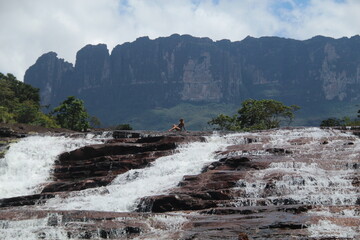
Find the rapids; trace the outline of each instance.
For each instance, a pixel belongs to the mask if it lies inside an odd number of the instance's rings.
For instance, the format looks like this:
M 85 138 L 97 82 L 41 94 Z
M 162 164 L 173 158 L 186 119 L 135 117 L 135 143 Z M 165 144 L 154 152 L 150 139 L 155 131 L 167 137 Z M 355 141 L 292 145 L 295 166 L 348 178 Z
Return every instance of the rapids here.
M 359 177 L 360 140 L 353 135 L 335 130 L 314 128 L 301 128 L 297 129 L 279 129 L 271 131 L 220 135 L 216 134 L 207 138 L 207 142 L 195 142 L 180 145 L 172 155 L 159 158 L 148 167 L 129 171 L 116 177 L 109 186 L 76 191 L 50 199 L 45 204 L 35 206 L 37 211 L 65 211 L 79 210 L 113 212 L 119 213 L 135 211 L 140 199 L 144 197 L 165 194 L 178 185 L 185 175 L 199 175 L 204 167 L 226 156 L 247 156 L 269 162 L 267 168 L 246 171 L 244 178 L 238 180 L 236 187 L 232 189 L 234 197 L 225 205 L 236 208 L 293 205 L 305 205 L 312 206 L 312 210 L 304 214 L 306 233 L 310 239 L 320 239 L 328 237 L 332 239 L 360 239 L 359 226 L 353 223 L 359 220 L 359 210 L 353 207 L 359 204 L 359 189 L 353 181 Z M 4 159 L 0 159 L 0 198 L 39 193 L 43 185 L 50 181 L 53 164 L 58 154 L 90 144 L 100 143 L 103 139 L 90 137 L 84 138 L 74 138 L 43 136 L 27 137 L 17 143 L 12 144 Z M 44 229 L 49 232 L 46 239 L 69 239 L 63 227 L 49 227 L 49 222 L 53 216 L 50 214 L 43 218 L 18 220 L 0 220 L 0 235 L 7 237 L 2 239 L 39 239 L 39 233 Z M 152 230 L 155 219 L 158 226 L 167 222 L 159 236 L 166 237 L 169 232 L 181 229 L 187 221 L 188 215 L 180 212 L 175 215 L 158 215 L 144 220 Z M 247 144 L 252 146 L 247 151 L 227 150 L 231 146 L 243 146 Z M 61 222 L 63 217 L 56 215 L 56 221 Z M 123 236 L 120 231 L 117 236 Z M 284 149 L 283 153 L 278 149 Z
M 141 169 L 131 170 L 124 174 L 119 175 L 110 185 L 102 188 L 84 190 L 70 194 L 70 196 L 65 198 L 58 197 L 50 200 L 41 208 L 51 209 L 72 210 L 87 210 L 106 211 L 125 212 L 134 211 L 140 198 L 147 196 L 162 194 L 174 187 L 181 181 L 184 175 L 197 175 L 205 165 L 215 161 L 214 152 L 225 148 L 229 143 L 221 137 L 215 135 L 208 138 L 206 142 L 197 142 L 180 146 L 175 154 L 159 158 L 147 168 Z
M 62 136 L 32 136 L 22 139 L 18 142 L 11 145 L 4 158 L 0 158 L 0 198 L 7 198 L 38 193 L 41 191 L 44 184 L 51 180 L 51 172 L 53 164 L 59 154 L 66 151 L 70 151 L 86 145 L 100 143 L 102 143 L 102 136 L 96 136 L 92 134 L 88 134 L 86 137 L 74 138 Z

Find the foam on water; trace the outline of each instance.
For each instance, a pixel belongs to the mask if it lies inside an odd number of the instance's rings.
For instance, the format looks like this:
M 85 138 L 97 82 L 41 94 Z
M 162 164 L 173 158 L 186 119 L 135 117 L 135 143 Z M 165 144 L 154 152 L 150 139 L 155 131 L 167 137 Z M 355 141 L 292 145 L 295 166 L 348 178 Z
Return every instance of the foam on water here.
M 333 207 L 318 207 L 311 210 L 307 213 L 314 219 L 318 219 L 316 223 L 308 224 L 308 231 L 310 232 L 310 236 L 316 238 L 321 238 L 332 237 L 350 239 L 360 239 L 360 227 L 359 210 L 355 208 L 349 210 L 350 206 L 344 206 L 340 207 L 337 206 Z
M 48 226 L 49 217 L 37 219 L 17 220 L 12 221 L 8 220 L 0 220 L 0 239 L 9 240 L 7 239 L 16 240 L 35 240 L 42 239 L 55 240 L 59 240 L 68 239 L 67 232 L 63 228 L 55 227 Z
M 49 213 L 46 217 L 22 220 L 0 220 L 0 240 L 32 240 L 45 239 L 50 240 L 85 239 L 103 239 L 108 237 L 112 239 L 127 239 L 126 229 L 120 227 L 118 228 L 111 229 L 109 233 L 111 236 L 104 237 L 100 229 L 89 229 L 88 231 L 80 228 L 84 223 L 91 226 L 94 222 L 87 219 L 80 219 L 72 220 L 68 219 L 64 220 L 62 215 L 54 213 Z M 183 225 L 188 222 L 188 219 L 184 216 L 173 214 L 162 215 L 161 213 L 157 215 L 153 215 L 142 218 L 141 220 L 147 227 L 148 231 L 145 239 L 173 239 L 172 234 L 177 231 L 181 231 Z M 123 218 L 118 218 L 114 219 L 114 223 L 131 221 L 136 220 L 128 217 Z M 70 232 L 72 236 L 68 236 Z
M 36 206 L 40 209 L 71 210 L 92 210 L 125 212 L 134 210 L 139 203 L 139 199 L 148 196 L 164 194 L 179 183 L 185 175 L 198 174 L 205 165 L 218 159 L 215 152 L 223 149 L 230 144 L 247 144 L 246 137 L 263 141 L 263 149 L 272 148 L 286 148 L 292 151 L 291 156 L 282 156 L 284 161 L 272 162 L 267 169 L 249 171 L 247 177 L 239 181 L 237 189 L 241 197 L 234 202 L 234 206 L 255 205 L 308 204 L 326 206 L 339 206 L 354 205 L 358 195 L 358 190 L 353 186 L 349 177 L 355 174 L 355 168 L 350 167 L 358 158 L 360 151 L 360 141 L 352 136 L 338 131 L 324 130 L 317 128 L 307 128 L 308 129 L 278 130 L 274 132 L 263 132 L 226 135 L 221 137 L 216 135 L 208 138 L 206 142 L 196 142 L 180 146 L 174 155 L 159 158 L 149 166 L 143 169 L 132 170 L 118 176 L 109 186 L 70 193 L 67 197 L 58 197 L 48 200 L 44 206 Z M 60 137 L 30 137 L 12 145 L 5 158 L 0 160 L 0 196 L 14 196 L 30 194 L 38 192 L 40 184 L 44 184 L 48 181 L 53 163 L 59 153 L 77 148 L 84 145 L 97 142 L 93 136 L 88 138 L 76 139 Z M 46 239 L 68 239 L 62 226 L 52 227 L 48 224 L 50 216 L 48 218 L 16 221 L 0 221 L 0 234 L 8 239 L 37 239 L 46 232 Z M 350 226 L 341 226 L 327 219 L 309 224 L 308 229 L 311 237 L 334 237 L 351 238 L 358 237 L 357 230 Z M 159 236 L 166 236 L 167 232 L 180 230 L 187 221 L 186 217 L 180 216 L 157 215 L 148 219 L 149 229 L 153 228 L 154 240 Z M 264 160 L 271 153 L 264 151 L 250 152 L 231 152 L 230 155 L 263 155 Z M 358 216 L 355 210 L 343 210 L 342 214 L 349 218 Z M 334 213 L 328 213 L 324 207 L 321 212 L 308 214 L 319 214 L 325 217 L 334 217 Z M 319 144 L 325 139 L 330 143 L 324 145 Z M 164 226 L 164 230 L 154 227 L 159 224 Z M 296 145 L 299 139 L 305 139 L 300 145 Z M 348 140 L 352 142 L 351 146 L 346 145 Z M 346 151 L 346 157 L 341 153 Z
M 308 231 L 311 233 L 310 237 L 319 238 L 329 237 L 333 239 L 334 237 L 338 238 L 355 239 L 355 236 L 359 236 L 358 234 L 352 227 L 342 226 L 335 224 L 330 221 L 326 220 L 321 220 L 316 224 L 314 224 L 308 227 Z
M 291 155 L 284 155 L 275 162 L 270 163 L 269 167 L 265 169 L 247 172 L 247 178 L 239 180 L 237 189 L 240 196 L 234 203 L 235 206 L 283 205 L 296 204 L 312 205 L 321 207 L 321 211 L 315 210 L 308 213 L 314 219 L 321 218 L 314 222 L 309 222 L 308 227 L 310 237 L 319 238 L 327 237 L 336 238 L 354 239 L 359 237 L 359 228 L 354 225 L 345 225 L 358 217 L 358 212 L 352 209 L 345 209 L 339 212 L 333 212 L 325 206 L 340 206 L 344 207 L 355 206 L 359 196 L 359 189 L 352 184 L 352 178 L 358 175 L 356 166 L 360 152 L 360 140 L 352 135 L 332 130 L 322 130 L 318 128 L 308 128 L 300 130 L 279 130 L 274 134 L 269 134 L 268 141 L 264 142 L 264 148 L 283 148 L 291 151 Z M 260 138 L 264 133 L 253 133 L 254 137 Z
M 63 152 L 70 151 L 88 144 L 95 144 L 101 142 L 101 136 L 94 137 L 94 135 L 88 135 L 84 138 L 75 138 L 60 136 L 32 136 L 22 139 L 18 142 L 11 145 L 4 158 L 0 159 L 0 198 L 5 198 L 40 193 L 43 184 L 49 181 L 52 168 L 57 156 Z
M 48 200 L 44 207 L 51 209 L 76 210 L 88 210 L 111 211 L 123 212 L 132 211 L 136 208 L 139 199 L 143 197 L 161 194 L 176 186 L 182 179 L 184 175 L 192 175 L 200 173 L 205 164 L 213 162 L 215 157 L 214 152 L 223 148 L 229 144 L 224 138 L 217 136 L 207 138 L 207 142 L 196 142 L 180 146 L 177 153 L 172 155 L 159 158 L 147 168 L 142 169 L 132 170 L 120 175 L 108 186 L 96 189 L 89 189 L 73 193 L 69 197 L 65 198 L 58 197 Z
M 355 153 L 347 155 L 348 159 L 340 159 L 339 153 L 333 153 L 327 154 L 329 149 L 321 150 L 319 140 L 324 139 L 331 138 L 335 136 L 345 139 L 354 138 L 348 134 L 326 130 L 322 130 L 318 128 L 310 128 L 301 131 L 291 130 L 279 130 L 274 134 L 269 135 L 270 141 L 266 144 L 265 148 L 271 148 L 292 147 L 290 141 L 299 138 L 306 138 L 308 142 L 301 146 L 297 146 L 293 149 L 299 150 L 300 156 L 295 153 L 284 162 L 274 162 L 270 164 L 268 168 L 258 171 L 248 172 L 248 177 L 238 182 L 239 190 L 243 192 L 242 196 L 235 203 L 236 206 L 252 205 L 264 204 L 268 205 L 289 204 L 337 205 L 355 204 L 358 194 L 350 179 L 346 178 L 354 173 L 354 169 L 347 167 L 342 161 L 351 161 L 357 157 L 359 150 L 353 150 Z M 333 140 L 331 147 L 344 148 L 344 141 Z M 359 149 L 359 140 L 353 139 L 355 145 L 354 148 Z M 306 160 L 302 159 L 307 154 L 309 155 Z M 332 164 L 338 160 L 341 164 Z M 327 163 L 331 159 L 332 161 L 331 165 Z M 344 167 L 341 169 L 337 169 L 340 165 Z M 311 154 L 317 154 L 313 157 Z

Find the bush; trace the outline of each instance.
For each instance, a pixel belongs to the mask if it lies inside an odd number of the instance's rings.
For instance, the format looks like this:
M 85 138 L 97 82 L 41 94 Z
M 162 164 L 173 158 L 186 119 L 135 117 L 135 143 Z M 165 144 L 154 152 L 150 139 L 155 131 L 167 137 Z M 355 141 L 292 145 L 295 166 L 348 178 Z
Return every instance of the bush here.
M 294 112 L 300 108 L 295 105 L 287 106 L 280 102 L 275 100 L 269 99 L 261 100 L 247 99 L 242 103 L 242 107 L 238 111 L 238 115 L 231 117 L 221 114 L 215 118 L 208 122 L 208 124 L 213 125 L 218 125 L 215 129 L 220 130 L 227 130 L 231 131 L 244 130 L 259 130 L 275 128 L 279 127 L 282 122 L 290 124 L 294 117 Z
M 345 123 L 345 121 L 337 118 L 330 118 L 323 120 L 320 125 L 322 127 L 326 127 L 339 126 L 343 126 Z
M 32 123 L 33 125 L 40 126 L 48 128 L 59 128 L 60 126 L 58 125 L 53 117 L 40 112 L 41 113 L 38 113 L 36 120 Z
M 14 117 L 14 115 L 8 111 L 8 109 L 6 107 L 0 106 L 0 122 L 3 123 L 13 123 L 15 122 Z
M 62 102 L 59 106 L 55 108 L 52 112 L 55 116 L 55 118 L 61 127 L 77 131 L 86 131 L 89 127 L 90 126 L 88 121 L 87 120 L 89 116 L 84 106 L 84 102 L 82 100 L 78 99 L 73 96 L 69 96 L 66 100 Z

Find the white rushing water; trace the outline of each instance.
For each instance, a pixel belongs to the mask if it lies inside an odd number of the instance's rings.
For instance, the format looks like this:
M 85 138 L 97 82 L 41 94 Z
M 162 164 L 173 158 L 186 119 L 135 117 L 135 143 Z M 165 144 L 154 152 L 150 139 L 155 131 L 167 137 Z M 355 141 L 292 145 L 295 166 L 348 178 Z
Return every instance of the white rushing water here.
M 238 198 L 235 205 L 240 206 L 257 206 L 259 203 L 269 205 L 294 204 L 331 205 L 339 205 L 354 204 L 358 195 L 357 188 L 352 185 L 352 180 L 348 178 L 356 173 L 354 169 L 348 167 L 352 162 L 356 162 L 360 151 L 360 141 L 349 134 L 345 134 L 328 130 L 322 130 L 318 128 L 309 128 L 298 132 L 295 130 L 279 130 L 274 134 L 270 135 L 270 141 L 263 144 L 268 148 L 284 148 L 289 150 L 293 153 L 288 156 L 284 156 L 282 161 L 270 163 L 269 167 L 263 170 L 249 171 L 246 179 L 241 179 L 238 184 L 239 188 L 243 193 L 243 197 Z M 293 144 L 296 139 L 304 141 L 299 145 Z M 346 144 L 351 140 L 352 144 L 347 147 Z M 342 151 L 346 150 L 347 154 L 343 156 Z M 326 144 L 320 144 L 325 140 L 329 142 Z M 259 138 L 264 133 L 259 133 Z M 336 135 L 338 139 L 333 139 Z
M 254 148 L 249 147 L 250 150 L 228 153 L 232 155 L 245 155 L 252 159 L 260 158 L 264 161 L 272 161 L 267 169 L 249 170 L 245 178 L 240 180 L 234 191 L 239 191 L 233 205 L 238 207 L 245 206 L 302 204 L 320 206 L 354 206 L 359 196 L 359 190 L 353 186 L 351 176 L 357 176 L 359 170 L 351 166 L 359 162 L 360 150 L 360 140 L 351 135 L 331 130 L 322 130 L 318 128 L 301 129 L 279 130 L 266 132 L 244 133 L 208 137 L 206 142 L 197 142 L 181 145 L 173 155 L 159 158 L 146 168 L 133 170 L 117 176 L 109 186 L 73 192 L 65 196 L 50 199 L 43 205 L 35 206 L 39 209 L 52 210 L 87 210 L 121 212 L 127 212 L 135 210 L 141 198 L 166 193 L 180 182 L 184 175 L 195 175 L 200 173 L 204 166 L 214 161 L 219 157 L 216 152 L 234 144 L 253 144 Z M 47 137 L 33 136 L 12 144 L 4 159 L 0 159 L 0 198 L 37 193 L 41 190 L 41 186 L 50 180 L 52 166 L 59 153 L 101 141 L 92 137 L 84 138 Z M 16 221 L 0 221 L 0 239 L 39 239 L 44 232 L 48 234 L 45 239 L 67 239 L 66 232 L 62 227 L 48 227 L 49 216 L 47 218 Z M 317 238 L 328 237 L 357 238 L 359 229 L 353 226 L 332 221 L 335 214 L 325 209 L 308 213 L 310 216 L 321 217 L 318 221 L 309 223 L 308 229 L 310 237 Z M 156 224 L 163 222 L 167 224 L 163 233 L 165 237 L 167 231 L 179 229 L 186 221 L 186 217 L 182 217 L 156 216 Z M 263 149 L 281 148 L 289 150 L 290 154 L 284 154 L 274 158 L 272 154 Z M 344 210 L 342 215 L 347 219 L 357 218 L 359 213 L 354 210 Z M 247 142 L 247 138 L 252 139 L 252 143 Z M 258 144 L 262 144 L 261 148 L 256 148 Z
M 239 180 L 237 189 L 240 196 L 233 204 L 237 206 L 287 205 L 300 204 L 318 206 L 322 211 L 310 211 L 309 213 L 315 219 L 318 215 L 320 220 L 308 223 L 309 236 L 315 238 L 324 238 L 328 237 L 352 239 L 358 239 L 360 229 L 356 224 L 348 226 L 347 224 L 359 218 L 355 210 L 344 210 L 341 219 L 324 206 L 346 207 L 355 206 L 359 196 L 359 188 L 353 185 L 353 178 L 359 175 L 358 169 L 353 165 L 359 163 L 360 149 L 360 140 L 353 135 L 331 130 L 324 130 L 317 128 L 307 128 L 299 131 L 295 130 L 279 130 L 274 134 L 266 135 L 267 141 L 262 142 L 266 148 L 283 148 L 289 150 L 292 154 L 279 156 L 275 162 L 270 163 L 269 167 L 261 170 L 248 171 L 245 179 Z M 260 139 L 265 138 L 264 133 L 253 133 L 252 137 Z
M 40 240 L 38 239 L 55 240 L 82 239 L 129 239 L 126 232 L 121 228 L 115 228 L 111 230 L 111 236 L 107 237 L 101 234 L 101 229 L 95 229 L 91 233 L 91 238 L 81 229 L 85 223 L 89 225 L 97 224 L 93 221 L 86 219 L 79 219 L 70 223 L 63 223 L 63 216 L 55 213 L 49 213 L 46 217 L 12 221 L 8 220 L 0 220 L 0 240 Z M 160 214 L 142 218 L 142 222 L 149 230 L 149 232 L 145 238 L 134 238 L 137 239 L 155 240 L 164 239 L 175 239 L 172 234 L 175 231 L 181 230 L 182 226 L 188 222 L 187 218 L 183 216 L 174 214 L 169 214 L 165 215 Z M 130 220 L 125 217 L 121 217 L 113 220 L 116 222 L 125 222 Z M 71 236 L 68 235 L 70 231 Z M 53 225 L 54 221 L 56 226 Z
M 39 193 L 42 189 L 43 184 L 47 183 L 50 179 L 52 167 L 58 155 L 66 151 L 70 151 L 86 145 L 100 143 L 102 139 L 91 134 L 90 134 L 85 137 L 75 138 L 60 136 L 32 136 L 22 139 L 18 142 L 11 145 L 4 158 L 0 158 L 0 198 L 8 198 Z
M 31 219 L 12 221 L 0 221 L 0 240 L 36 240 L 40 239 L 55 240 L 63 240 L 68 239 L 66 230 L 62 228 L 48 226 L 48 222 L 49 218 L 48 217 L 44 218 L 36 219 Z
M 215 152 L 223 149 L 230 144 L 243 143 L 244 141 L 240 133 L 238 138 L 213 136 L 207 138 L 207 142 L 194 142 L 180 146 L 174 155 L 159 158 L 148 167 L 143 169 L 131 170 L 124 174 L 119 175 L 110 186 L 84 190 L 72 193 L 68 197 L 64 198 L 59 197 L 48 200 L 46 204 L 41 206 L 36 207 L 40 209 L 71 210 L 93 210 L 127 212 L 133 210 L 137 206 L 139 198 L 163 193 L 176 186 L 182 179 L 184 175 L 198 174 L 205 165 L 214 161 L 216 157 Z M 50 216 L 44 218 L 21 220 L 0 220 L 0 239 L 37 239 L 41 238 L 50 239 L 68 239 L 66 227 L 62 226 L 53 227 L 48 224 Z M 19 153 L 29 148 L 36 152 L 32 158 L 37 159 L 49 159 L 49 151 L 44 150 L 48 148 L 59 149 L 51 155 L 52 160 L 50 160 L 45 164 L 49 170 L 57 154 L 56 152 L 68 151 L 73 148 L 89 143 L 88 140 L 78 140 L 77 146 L 65 147 L 63 143 L 69 141 L 68 139 L 58 138 L 49 138 L 42 137 L 38 138 L 31 138 L 27 141 L 17 143 L 12 146 L 13 150 Z M 166 239 L 168 235 L 177 230 L 187 221 L 186 217 L 173 215 L 157 215 L 145 220 L 151 230 L 152 229 L 147 239 Z M 38 181 L 32 181 L 33 187 L 37 184 L 46 182 L 46 177 L 37 177 Z M 121 238 L 123 231 L 114 234 Z M 72 236 L 76 239 L 85 237 L 84 236 Z M 33 145 L 44 147 L 34 149 Z M 19 147 L 23 144 L 28 147 Z M 36 160 L 31 163 L 35 164 Z M 62 222 L 60 218 L 58 222 Z
M 148 167 L 143 169 L 131 170 L 118 176 L 109 186 L 93 189 L 89 189 L 77 192 L 71 193 L 69 197 L 64 198 L 58 197 L 49 200 L 42 208 L 70 210 L 91 210 L 108 211 L 125 212 L 132 211 L 136 208 L 139 199 L 143 197 L 161 194 L 176 186 L 182 179 L 184 175 L 190 175 L 199 174 L 205 164 L 213 162 L 215 157 L 214 152 L 227 146 L 230 143 L 226 139 L 218 136 L 212 136 L 207 139 L 207 142 L 196 142 L 182 145 L 178 148 L 178 152 L 172 155 L 159 158 Z

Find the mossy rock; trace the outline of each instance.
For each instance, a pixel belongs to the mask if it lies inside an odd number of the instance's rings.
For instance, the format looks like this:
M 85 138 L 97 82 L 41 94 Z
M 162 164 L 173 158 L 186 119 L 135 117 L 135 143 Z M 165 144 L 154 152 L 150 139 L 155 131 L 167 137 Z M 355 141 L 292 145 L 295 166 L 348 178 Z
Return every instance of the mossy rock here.
M 0 140 L 0 158 L 4 158 L 4 157 L 6 153 L 10 147 L 10 144 L 15 143 L 19 141 L 18 139 L 11 138 L 4 140 L 5 139 Z
M 10 137 L 14 134 L 14 130 L 10 128 L 6 127 L 0 127 L 0 136 L 3 137 Z

